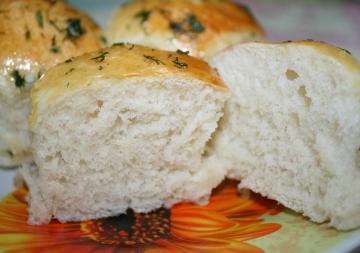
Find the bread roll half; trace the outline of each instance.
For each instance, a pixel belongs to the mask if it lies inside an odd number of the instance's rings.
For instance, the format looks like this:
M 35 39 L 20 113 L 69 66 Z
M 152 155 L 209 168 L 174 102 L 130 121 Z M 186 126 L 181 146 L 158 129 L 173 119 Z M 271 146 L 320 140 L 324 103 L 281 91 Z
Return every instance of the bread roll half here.
M 34 87 L 31 94 L 33 110 L 30 120 L 30 126 L 33 133 L 33 146 L 35 160 L 38 167 L 20 171 L 30 189 L 30 224 L 46 224 L 53 217 L 63 222 L 89 219 L 117 215 L 131 208 L 138 212 L 147 212 L 163 206 L 168 207 L 180 201 L 191 201 L 202 204 L 206 203 L 212 188 L 223 180 L 225 172 L 216 168 L 207 169 L 204 153 L 205 146 L 217 127 L 217 123 L 222 114 L 223 105 L 228 97 L 228 91 L 219 77 L 205 62 L 179 53 L 160 51 L 130 44 L 117 44 L 112 47 L 70 60 L 51 69 L 44 76 Z
M 212 153 L 221 167 L 227 169 L 230 177 L 242 180 L 240 185 L 273 199 L 296 211 L 301 212 L 315 222 L 329 221 L 330 225 L 342 230 L 352 229 L 360 226 L 360 65 L 348 52 L 323 43 L 307 41 L 301 42 L 274 44 L 251 43 L 232 47 L 214 57 L 210 62 L 218 71 L 233 92 L 233 96 L 227 104 L 224 118 L 212 144 Z
M 241 42 L 256 41 L 263 40 L 264 36 L 264 32 L 252 14 L 247 7 L 227 0 L 133 0 L 123 6 L 116 12 L 111 21 L 107 34 L 110 43 L 121 42 L 127 42 L 134 43 L 165 50 L 175 51 L 179 49 L 183 51 L 189 51 L 190 55 L 203 58 L 211 56 L 227 47 Z
M 75 9 L 62 1 L 32 0 L 0 0 L 0 7 L 0 125 L 0 167 L 11 167 L 19 165 L 24 162 L 32 162 L 27 120 L 30 112 L 30 90 L 33 84 L 47 69 L 56 64 L 64 61 L 70 57 L 80 55 L 87 52 L 99 49 L 100 45 L 99 35 L 100 29 L 87 15 Z

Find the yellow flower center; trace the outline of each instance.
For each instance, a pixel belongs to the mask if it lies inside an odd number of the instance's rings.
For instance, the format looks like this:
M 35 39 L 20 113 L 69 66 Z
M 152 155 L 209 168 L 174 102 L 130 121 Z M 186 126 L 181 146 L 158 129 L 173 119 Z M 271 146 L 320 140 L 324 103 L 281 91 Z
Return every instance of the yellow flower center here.
M 115 245 L 124 245 L 128 246 L 151 243 L 159 239 L 169 238 L 170 230 L 170 210 L 164 209 L 159 209 L 159 210 L 146 214 L 139 214 L 129 211 L 125 214 L 109 218 L 83 222 L 81 224 L 81 229 L 85 236 L 93 240 L 102 244 Z

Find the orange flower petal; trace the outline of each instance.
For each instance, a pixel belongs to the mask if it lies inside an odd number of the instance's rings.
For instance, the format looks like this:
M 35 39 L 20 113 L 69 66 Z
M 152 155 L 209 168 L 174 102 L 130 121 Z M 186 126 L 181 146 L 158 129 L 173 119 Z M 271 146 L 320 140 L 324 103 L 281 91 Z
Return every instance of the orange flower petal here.
M 236 186 L 237 182 L 229 181 L 214 191 L 214 194 L 209 205 L 204 207 L 198 206 L 193 204 L 185 203 L 174 206 L 170 211 L 162 212 L 167 215 L 161 219 L 170 219 L 168 236 L 161 239 L 154 239 L 153 243 L 138 243 L 132 247 L 118 244 L 105 244 L 92 239 L 91 234 L 93 229 L 81 230 L 82 223 L 61 224 L 55 221 L 48 225 L 35 227 L 27 225 L 27 205 L 25 200 L 27 189 L 19 189 L 4 199 L 0 204 L 0 251 L 19 253 L 32 253 L 93 252 L 97 253 L 116 252 L 158 252 L 162 253 L 175 252 L 183 252 L 187 253 L 194 252 L 223 252 L 227 253 L 238 252 L 262 252 L 262 250 L 243 242 L 272 233 L 279 229 L 281 225 L 264 223 L 261 217 L 265 214 L 275 213 L 274 202 L 270 202 L 253 194 L 250 199 L 239 195 Z M 147 216 L 147 222 L 152 222 L 151 217 L 155 217 L 150 229 L 156 229 L 159 219 L 156 213 Z M 118 236 L 127 238 L 128 233 L 119 231 Z M 139 214 L 135 214 L 134 217 L 144 217 Z M 92 223 L 96 227 L 97 221 Z

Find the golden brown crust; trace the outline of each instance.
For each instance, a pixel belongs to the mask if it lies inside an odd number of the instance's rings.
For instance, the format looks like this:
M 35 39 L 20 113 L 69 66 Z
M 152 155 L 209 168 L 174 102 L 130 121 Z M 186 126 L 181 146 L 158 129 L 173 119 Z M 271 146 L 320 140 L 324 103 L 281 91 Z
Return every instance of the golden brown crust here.
M 119 10 L 114 17 L 108 33 L 109 42 L 117 42 L 122 41 L 127 42 L 138 43 L 166 50 L 177 50 L 175 49 L 188 50 L 194 56 L 207 57 L 231 45 L 241 42 L 258 40 L 263 38 L 264 33 L 255 19 L 246 7 L 235 4 L 227 0 L 135 0 L 126 5 Z
M 340 62 L 350 70 L 354 72 L 358 72 L 360 75 L 360 63 L 351 54 L 348 50 L 334 46 L 324 42 L 315 41 L 311 40 L 303 40 L 305 41 L 287 42 L 285 43 L 290 46 L 295 45 L 299 45 L 310 46 L 321 53 L 334 58 L 338 60 Z
M 205 62 L 199 59 L 192 57 L 180 52 L 161 51 L 131 44 L 120 43 L 107 48 L 71 59 L 50 69 L 36 84 L 31 91 L 32 107 L 33 110 L 30 119 L 30 125 L 35 122 L 39 108 L 46 108 L 49 102 L 54 100 L 59 97 L 65 96 L 89 87 L 94 88 L 96 84 L 92 83 L 95 79 L 101 78 L 108 79 L 122 79 L 134 77 L 169 77 L 181 76 L 185 78 L 196 78 L 217 89 L 227 91 L 227 88 L 216 72 Z
M 100 48 L 100 29 L 88 16 L 66 4 L 60 0 L 0 0 L 0 64 L 4 67 L 9 68 L 24 68 L 24 63 L 41 66 L 46 69 L 72 56 L 76 56 Z M 24 69 L 25 72 L 30 69 Z

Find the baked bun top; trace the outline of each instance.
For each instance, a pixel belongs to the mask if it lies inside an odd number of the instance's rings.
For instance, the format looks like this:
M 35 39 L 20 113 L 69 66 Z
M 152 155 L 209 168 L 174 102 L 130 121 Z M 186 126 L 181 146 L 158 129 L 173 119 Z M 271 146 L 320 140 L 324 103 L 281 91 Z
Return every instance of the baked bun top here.
M 38 112 L 44 110 L 52 103 L 59 98 L 67 96 L 84 89 L 101 87 L 101 83 L 93 81 L 101 79 L 115 79 L 120 80 L 128 78 L 167 77 L 180 77 L 197 79 L 214 88 L 226 91 L 228 90 L 216 71 L 211 68 L 207 63 L 201 60 L 187 55 L 182 52 L 176 52 L 162 51 L 131 44 L 118 43 L 109 48 L 103 49 L 74 58 L 69 59 L 63 63 L 56 66 L 48 70 L 42 78 L 36 83 L 31 92 L 32 104 L 32 114 L 30 118 L 30 126 L 36 121 Z
M 313 48 L 319 52 L 330 57 L 334 58 L 342 64 L 349 70 L 360 75 L 360 64 L 358 60 L 354 57 L 352 55 L 348 50 L 334 46 L 325 42 L 309 40 L 305 40 L 301 41 L 289 41 L 282 43 L 288 46 L 296 46 L 298 45 L 309 46 Z M 359 78 L 357 85 L 360 87 L 360 80 Z
M 208 57 L 221 50 L 236 43 L 257 40 L 262 40 L 264 33 L 252 14 L 247 7 L 224 0 L 134 0 L 123 6 L 118 11 L 113 18 L 107 34 L 108 38 L 111 43 L 118 42 L 129 42 L 166 50 L 174 50 L 179 49 L 185 51 L 190 51 L 191 55 L 199 57 Z
M 92 19 L 82 12 L 77 10 L 60 0 L 0 0 L 0 66 L 6 70 L 11 71 L 15 68 L 21 71 L 28 71 L 33 66 L 39 65 L 46 70 L 50 67 L 72 56 L 76 56 L 90 51 L 97 50 L 101 45 L 99 37 L 100 35 L 100 29 Z

